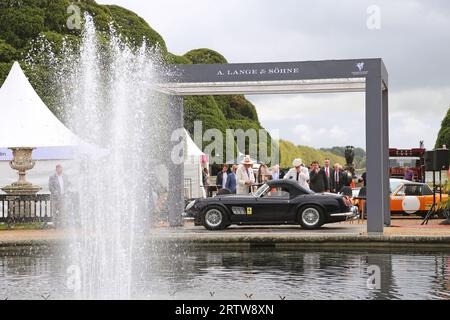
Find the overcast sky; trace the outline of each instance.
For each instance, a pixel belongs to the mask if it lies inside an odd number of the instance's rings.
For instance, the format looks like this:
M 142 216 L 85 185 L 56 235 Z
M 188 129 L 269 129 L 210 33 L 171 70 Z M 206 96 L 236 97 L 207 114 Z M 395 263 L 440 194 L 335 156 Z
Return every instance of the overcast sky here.
M 211 48 L 223 54 L 229 62 L 256 62 L 364 58 L 380 57 L 384 59 L 390 79 L 390 146 L 395 147 L 415 147 L 423 139 L 427 148 L 433 148 L 441 121 L 450 105 L 450 2 L 446 0 L 363 1 L 357 0 L 338 1 L 258 0 L 229 0 L 225 1 L 203 0 L 188 1 L 182 0 L 98 0 L 99 3 L 116 4 L 136 12 L 164 37 L 169 51 L 180 55 L 194 48 Z M 365 146 L 365 135 L 364 94 L 307 94 L 303 95 L 269 95 L 247 96 L 256 106 L 262 125 L 269 129 L 278 129 L 281 137 L 296 143 L 316 147 L 327 147 L 335 145 L 346 145 Z M 376 20 L 377 12 L 369 10 L 373 4 L 380 10 L 380 20 Z

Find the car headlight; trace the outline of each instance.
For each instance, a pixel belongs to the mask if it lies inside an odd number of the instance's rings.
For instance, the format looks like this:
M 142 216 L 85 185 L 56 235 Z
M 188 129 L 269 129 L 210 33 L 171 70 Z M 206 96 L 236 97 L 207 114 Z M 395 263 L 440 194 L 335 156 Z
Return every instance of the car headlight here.
M 191 209 L 195 204 L 195 200 L 194 200 L 190 202 L 189 202 L 186 207 L 185 210 L 187 211 Z

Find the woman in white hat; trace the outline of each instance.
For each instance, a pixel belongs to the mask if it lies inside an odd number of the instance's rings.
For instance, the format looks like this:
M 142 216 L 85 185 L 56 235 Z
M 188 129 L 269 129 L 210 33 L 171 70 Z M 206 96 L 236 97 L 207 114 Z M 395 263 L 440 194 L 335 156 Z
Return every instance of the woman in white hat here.
M 291 168 L 284 177 L 284 179 L 291 179 L 296 181 L 300 185 L 305 188 L 309 190 L 309 186 L 308 182 L 309 178 L 309 172 L 307 168 L 303 166 L 303 163 L 301 159 L 297 158 L 298 159 L 294 159 L 293 164 L 294 168 Z
M 250 157 L 247 154 L 241 162 L 241 166 L 237 169 L 236 174 L 237 186 L 236 193 L 239 194 L 247 194 L 251 193 L 251 187 L 255 182 L 255 178 L 254 173 L 252 168 L 253 162 Z

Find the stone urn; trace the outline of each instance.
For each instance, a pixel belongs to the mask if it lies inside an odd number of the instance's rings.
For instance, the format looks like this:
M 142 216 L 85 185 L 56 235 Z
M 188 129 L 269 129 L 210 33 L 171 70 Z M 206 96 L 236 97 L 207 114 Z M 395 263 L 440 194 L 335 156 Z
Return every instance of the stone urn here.
M 26 171 L 32 169 L 35 165 L 35 161 L 32 160 L 32 153 L 35 148 L 22 147 L 20 148 L 11 148 L 13 155 L 13 160 L 9 162 L 11 168 L 18 171 L 19 177 L 18 181 L 8 186 L 2 188 L 2 190 L 8 194 L 17 195 L 33 195 L 40 191 L 42 188 L 39 186 L 34 185 L 26 180 Z

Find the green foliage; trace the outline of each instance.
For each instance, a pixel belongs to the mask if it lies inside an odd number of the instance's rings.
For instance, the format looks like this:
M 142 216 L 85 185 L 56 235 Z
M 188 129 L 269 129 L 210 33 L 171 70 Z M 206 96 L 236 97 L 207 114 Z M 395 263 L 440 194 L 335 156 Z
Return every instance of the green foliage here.
M 292 166 L 292 161 L 296 158 L 301 158 L 305 165 L 309 165 L 313 161 L 317 161 L 322 165 L 325 159 L 325 158 L 329 158 L 331 163 L 332 164 L 336 163 L 345 164 L 345 158 L 342 157 L 330 152 L 318 150 L 310 147 L 304 146 L 297 146 L 292 143 L 288 141 L 283 140 L 279 140 L 280 160 L 280 166 L 283 168 L 287 168 Z
M 166 62 L 169 64 L 192 64 L 192 61 L 191 61 L 187 58 L 183 56 L 179 56 L 171 53 L 167 53 L 165 57 Z
M 204 48 L 192 50 L 181 56 L 175 55 L 168 52 L 163 38 L 140 17 L 129 10 L 113 5 L 98 5 L 94 0 L 82 0 L 74 2 L 67 0 L 0 0 L 0 85 L 4 82 L 14 60 L 23 60 L 29 52 L 34 40 L 40 37 L 45 37 L 57 53 L 64 39 L 68 39 L 74 46 L 78 46 L 81 33 L 80 30 L 70 30 L 66 24 L 68 19 L 73 13 L 67 12 L 69 5 L 74 4 L 80 7 L 82 15 L 86 10 L 92 15 L 101 41 L 107 41 L 107 32 L 112 24 L 117 31 L 131 45 L 140 46 L 144 37 L 149 45 L 157 45 L 168 64 L 198 64 L 227 63 L 226 58 L 216 51 Z M 263 129 L 258 119 L 256 107 L 242 95 L 232 95 L 230 96 L 217 96 L 189 97 L 185 99 L 185 127 L 192 135 L 194 128 L 194 121 L 202 121 L 203 131 L 214 128 L 225 134 L 226 129 L 241 129 L 245 131 L 249 129 Z M 22 64 L 24 70 L 38 94 L 54 113 L 59 117 L 57 99 L 48 84 L 50 80 L 50 73 L 46 65 L 38 63 L 32 71 Z M 305 161 L 317 160 L 321 161 L 327 156 L 333 161 L 344 162 L 343 158 L 337 156 L 331 153 L 321 152 L 310 148 L 297 146 L 285 141 L 280 141 L 282 165 L 289 167 L 294 157 L 303 157 Z M 266 140 L 258 141 L 258 145 L 265 144 L 270 151 L 271 136 Z M 243 153 L 248 153 L 250 145 L 246 142 L 245 150 L 239 150 Z
M 7 62 L 9 63 L 0 63 L 0 86 L 4 84 L 3 83 L 7 76 L 11 68 L 13 63 Z
M 140 45 L 144 37 L 148 43 L 152 45 L 158 44 L 159 47 L 164 55 L 167 54 L 167 48 L 165 42 L 161 36 L 149 26 L 147 22 L 142 18 L 138 16 L 134 13 L 128 10 L 118 6 L 112 5 L 107 5 L 106 8 L 108 8 L 110 12 L 112 18 L 121 34 L 129 39 L 136 45 Z
M 3 1 L 0 7 L 0 38 L 4 40 L 15 48 L 23 48 L 27 44 L 29 40 L 37 36 L 41 32 L 46 30 L 45 21 L 45 9 L 41 8 L 37 5 L 43 1 L 16 1 L 9 0 L 11 1 Z
M 258 123 L 258 118 L 257 114 L 256 109 L 253 104 L 246 99 L 243 95 L 229 95 L 225 96 L 216 96 L 214 97 L 221 109 L 227 119 L 245 119 L 254 121 Z
M 184 98 L 184 125 L 187 131 L 193 136 L 194 132 L 194 121 L 200 121 L 202 126 L 202 134 L 204 134 L 206 130 L 213 129 L 217 129 L 220 133 L 223 139 L 223 150 L 217 150 L 222 156 L 225 155 L 225 162 L 230 159 L 233 159 L 238 152 L 235 148 L 232 155 L 226 154 L 226 147 L 225 143 L 226 139 L 226 129 L 229 129 L 226 119 L 212 96 L 193 96 Z M 203 141 L 203 145 L 197 146 L 202 150 L 214 141 Z M 216 156 L 216 154 L 212 154 L 209 156 Z
M 184 55 L 184 56 L 195 64 L 218 64 L 227 63 L 227 61 L 222 55 L 215 51 L 210 49 L 202 48 L 200 49 L 195 49 L 188 52 Z
M 185 128 L 192 134 L 194 130 L 194 121 L 203 121 L 203 130 L 213 129 L 214 128 L 218 129 L 224 133 L 227 127 L 227 122 L 223 114 L 212 96 L 193 96 L 184 98 L 185 118 Z
M 18 51 L 13 47 L 7 43 L 3 40 L 0 39 L 0 61 L 5 62 L 11 62 L 18 59 L 19 55 Z
M 111 23 L 130 45 L 140 46 L 144 38 L 150 46 L 158 45 L 164 57 L 168 54 L 164 41 L 160 35 L 156 32 L 141 18 L 132 12 L 117 6 L 99 5 L 94 1 L 90 0 L 73 1 L 65 0 L 0 0 L 0 85 L 4 82 L 14 60 L 20 61 L 25 59 L 30 52 L 33 43 L 36 39 L 44 37 L 51 45 L 53 52 L 59 53 L 64 39 L 76 46 L 80 43 L 81 30 L 70 30 L 67 26 L 67 19 L 72 16 L 74 12 L 68 12 L 68 8 L 72 3 L 79 7 L 82 15 L 87 11 L 93 16 L 100 42 L 103 43 L 107 41 L 108 31 Z M 23 69 L 36 91 L 49 108 L 60 118 L 58 100 L 48 84 L 51 76 L 45 63 L 31 54 L 34 59 L 35 67 L 31 71 L 25 64 L 21 64 Z
M 263 129 L 259 122 L 256 110 L 253 104 L 242 95 L 227 95 L 223 96 L 219 96 L 209 97 L 215 101 L 214 111 L 217 112 L 216 107 L 220 113 L 220 117 L 216 119 L 206 119 L 211 122 L 204 123 L 204 130 L 211 128 L 216 128 L 220 130 L 233 129 L 241 129 L 245 131 L 249 129 L 254 129 L 256 130 Z M 203 64 L 226 63 L 228 62 L 222 55 L 215 51 L 203 48 L 189 51 L 183 57 L 194 64 Z M 206 118 L 200 113 L 193 114 L 190 110 L 185 116 L 185 126 L 188 128 L 193 127 L 193 121 Z M 259 134 L 258 137 L 258 146 L 265 142 L 270 155 L 270 146 L 271 140 L 270 135 L 266 141 L 259 141 Z M 189 97 L 190 104 L 195 100 L 197 104 L 201 104 L 204 97 Z M 245 150 L 239 150 L 243 153 L 248 154 L 250 149 L 249 141 L 246 140 Z M 213 127 L 213 125 L 218 125 L 217 127 Z
M 450 146 L 450 108 L 449 108 L 446 115 L 443 120 L 441 124 L 441 128 L 438 134 L 437 140 L 436 141 L 435 148 L 440 148 L 444 145 L 446 145 L 448 149 Z
M 239 95 L 233 95 L 228 97 L 229 98 L 229 102 L 230 108 L 236 110 L 238 114 L 251 120 L 258 122 L 258 118 L 257 114 L 256 109 L 253 104 L 244 97 L 245 96 Z
M 64 36 L 71 35 L 80 36 L 80 30 L 72 30 L 67 27 L 67 21 L 74 13 L 66 11 L 72 3 L 80 8 L 82 16 L 87 11 L 93 16 L 96 27 L 100 32 L 108 31 L 110 23 L 132 44 L 140 46 L 144 38 L 151 45 L 158 45 L 164 56 L 168 52 L 163 38 L 146 23 L 143 19 L 132 12 L 121 7 L 110 5 L 98 5 L 94 0 L 82 0 L 74 2 L 66 0 L 0 0 L 0 62 L 9 62 L 11 58 L 11 53 L 15 53 L 13 59 L 18 59 L 26 53 L 30 46 L 30 42 L 40 35 L 47 35 L 50 41 L 60 42 Z M 5 43 L 11 46 L 5 48 Z M 15 49 L 17 53 L 10 49 Z

